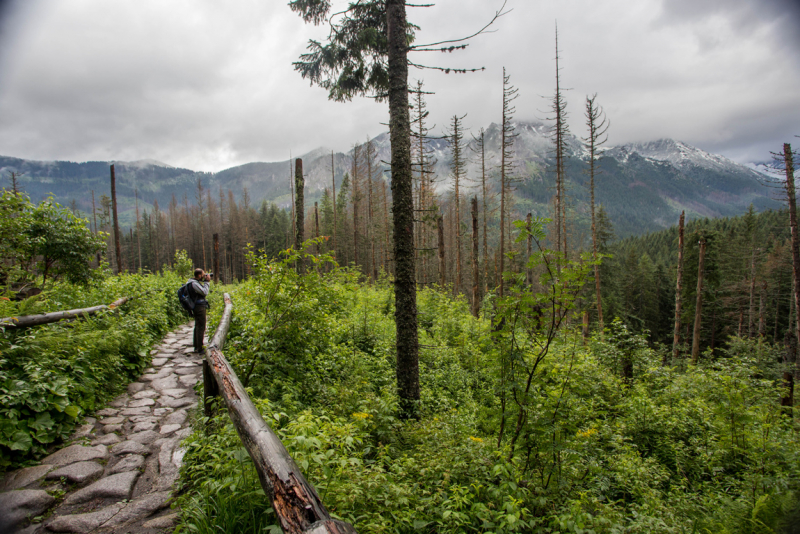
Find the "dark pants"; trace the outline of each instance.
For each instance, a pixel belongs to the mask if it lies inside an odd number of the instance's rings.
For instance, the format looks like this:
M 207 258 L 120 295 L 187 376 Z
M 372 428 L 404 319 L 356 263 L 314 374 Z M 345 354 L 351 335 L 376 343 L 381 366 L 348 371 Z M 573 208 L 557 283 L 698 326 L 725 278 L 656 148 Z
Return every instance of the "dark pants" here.
M 200 304 L 195 306 L 194 311 L 195 324 L 194 329 L 193 342 L 194 350 L 200 353 L 203 349 L 203 339 L 206 331 L 207 313 L 207 309 L 205 305 Z

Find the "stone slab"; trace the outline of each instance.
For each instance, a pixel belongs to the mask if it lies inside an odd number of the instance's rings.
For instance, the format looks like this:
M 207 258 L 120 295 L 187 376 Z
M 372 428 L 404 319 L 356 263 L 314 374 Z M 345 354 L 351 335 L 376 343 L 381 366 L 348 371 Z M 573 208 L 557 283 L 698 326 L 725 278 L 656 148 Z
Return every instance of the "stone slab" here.
M 178 513 L 172 513 L 149 520 L 142 525 L 143 528 L 148 529 L 170 529 L 174 527 L 177 521 L 178 517 Z
M 54 468 L 53 465 L 40 465 L 21 469 L 8 473 L 0 482 L 0 492 L 10 491 L 20 489 L 31 484 L 44 477 L 48 472 Z
M 127 390 L 129 395 L 132 395 L 141 391 L 146 387 L 143 383 L 139 382 L 135 382 L 128 385 Z
M 121 432 L 123 428 L 123 424 L 108 424 L 110 425 L 105 425 L 102 430 L 103 430 L 103 433 L 108 434 L 112 434 L 117 432 Z
M 64 502 L 68 505 L 77 504 L 98 498 L 129 499 L 131 495 L 135 482 L 140 473 L 137 471 L 131 471 L 108 476 L 68 496 Z
M 41 463 L 59 466 L 62 466 L 77 462 L 104 459 L 108 457 L 108 451 L 106 445 L 98 445 L 90 447 L 79 445 L 71 445 L 52 454 L 43 459 Z
M 174 398 L 180 398 L 186 395 L 189 391 L 189 389 L 177 388 L 173 389 L 162 390 L 162 394 Z
M 120 424 L 124 423 L 125 419 L 125 417 L 119 416 L 112 416 L 114 417 L 109 417 L 101 419 L 100 422 L 101 425 L 113 425 Z
M 158 399 L 159 405 L 177 409 L 193 405 L 196 403 L 196 400 L 189 398 L 175 398 L 167 396 L 163 396 Z
M 171 497 L 171 492 L 167 491 L 162 491 L 143 495 L 133 500 L 115 516 L 101 526 L 105 529 L 112 528 L 117 528 L 140 519 L 144 517 L 148 517 L 159 510 L 167 506 Z
M 95 415 L 96 415 L 100 417 L 111 417 L 115 416 L 119 413 L 119 409 L 109 408 L 104 408 L 104 409 L 97 411 Z
M 69 482 L 81 485 L 97 479 L 104 473 L 104 467 L 96 462 L 92 461 L 85 461 L 72 464 L 58 469 L 54 471 L 49 472 L 46 477 L 49 480 L 57 480 L 61 478 L 66 478 Z
M 157 439 L 161 437 L 159 433 L 152 430 L 148 430 L 128 435 L 128 439 L 146 445 L 150 444 Z
M 92 531 L 118 514 L 119 511 L 126 506 L 122 503 L 116 503 L 95 512 L 82 514 L 65 515 L 57 517 L 47 525 L 47 529 L 54 532 L 66 532 L 84 534 Z
M 162 424 L 165 425 L 170 425 L 175 424 L 182 425 L 186 421 L 187 417 L 187 412 L 184 408 L 168 415 L 164 418 Z
M 168 407 L 162 407 L 158 408 L 155 408 L 152 413 L 156 416 L 160 417 L 164 415 L 168 414 L 173 411 L 173 409 Z
M 136 454 L 132 454 L 124 457 L 111 468 L 109 472 L 111 474 L 126 472 L 135 470 L 144 465 L 145 460 L 144 456 Z
M 154 358 L 152 361 L 152 365 L 155 367 L 160 367 L 165 364 L 168 360 L 167 358 Z
M 167 389 L 173 389 L 178 388 L 178 380 L 174 376 L 170 376 L 166 378 L 161 378 L 151 381 L 151 387 L 156 390 L 160 392 Z
M 154 429 L 158 425 L 154 420 L 149 422 L 144 422 L 138 423 L 133 427 L 132 431 L 135 433 L 139 433 Z
M 198 383 L 199 378 L 198 375 L 193 374 L 191 375 L 187 375 L 181 376 L 180 381 L 183 385 L 191 387 Z
M 114 455 L 131 454 L 140 454 L 145 455 L 149 454 L 149 449 L 144 445 L 135 441 L 131 440 L 127 440 L 116 445 L 112 448 L 112 452 Z
M 122 441 L 118 435 L 114 433 L 110 433 L 103 435 L 92 441 L 92 445 L 113 445 L 118 443 Z
M 166 435 L 176 431 L 180 429 L 181 425 L 179 424 L 173 424 L 169 425 L 162 425 L 160 429 L 160 433 L 163 435 Z
M 159 393 L 151 389 L 145 389 L 133 395 L 133 399 L 139 399 L 154 398 L 160 395 Z
M 109 406 L 117 408 L 121 408 L 125 406 L 125 405 L 129 399 L 129 397 L 127 394 L 123 394 L 118 397 L 113 401 L 109 403 Z
M 137 408 L 147 406 L 151 406 L 155 404 L 155 401 L 151 398 L 145 398 L 133 400 L 128 403 L 128 408 Z
M 139 407 L 137 408 L 129 408 L 123 409 L 120 413 L 126 416 L 143 415 L 147 415 L 151 411 L 149 407 Z
M 90 436 L 94 428 L 94 424 L 83 424 L 77 428 L 71 437 L 72 440 L 76 440 L 84 438 Z
M 0 532 L 13 532 L 29 517 L 34 517 L 42 514 L 55 503 L 55 498 L 50 495 L 45 491 L 41 490 L 14 490 L 0 494 Z

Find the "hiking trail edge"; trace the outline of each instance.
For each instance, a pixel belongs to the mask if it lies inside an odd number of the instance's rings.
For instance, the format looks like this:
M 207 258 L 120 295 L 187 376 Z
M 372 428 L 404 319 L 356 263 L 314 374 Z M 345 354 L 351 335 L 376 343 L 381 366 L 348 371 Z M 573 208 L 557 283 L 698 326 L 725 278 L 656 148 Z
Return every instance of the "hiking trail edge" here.
M 177 515 L 169 507 L 185 450 L 179 445 L 192 431 L 187 412 L 197 406 L 198 398 L 193 388 L 202 378 L 202 357 L 192 352 L 192 322 L 168 334 L 151 352 L 152 364 L 137 381 L 128 385 L 128 390 L 86 420 L 67 442 L 71 444 L 42 459 L 39 465 L 7 473 L 0 483 L 0 533 L 41 534 L 52 532 L 68 532 L 86 534 L 161 533 L 173 530 Z M 30 518 L 46 516 L 41 522 L 25 526 Z

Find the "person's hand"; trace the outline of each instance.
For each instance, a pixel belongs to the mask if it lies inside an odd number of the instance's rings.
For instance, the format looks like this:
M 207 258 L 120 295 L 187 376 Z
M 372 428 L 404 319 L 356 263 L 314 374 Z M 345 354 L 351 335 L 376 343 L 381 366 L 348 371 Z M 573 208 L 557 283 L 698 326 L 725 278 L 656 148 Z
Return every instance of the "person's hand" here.
M 210 274 L 206 274 L 205 276 L 205 280 L 208 282 L 212 281 L 211 280 L 211 276 Z

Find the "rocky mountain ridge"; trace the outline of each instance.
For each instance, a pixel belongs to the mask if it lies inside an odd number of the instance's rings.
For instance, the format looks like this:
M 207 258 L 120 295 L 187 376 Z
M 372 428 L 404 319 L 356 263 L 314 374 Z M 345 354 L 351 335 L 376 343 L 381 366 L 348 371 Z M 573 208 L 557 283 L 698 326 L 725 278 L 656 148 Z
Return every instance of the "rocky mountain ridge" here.
M 596 183 L 597 201 L 604 206 L 620 236 L 637 234 L 673 225 L 682 209 L 691 218 L 739 215 L 752 203 L 760 210 L 780 207 L 780 202 L 769 195 L 774 194 L 759 182 L 759 174 L 751 169 L 671 138 L 625 145 L 605 148 L 599 162 Z M 252 206 L 266 200 L 287 208 L 290 202 L 291 165 L 289 161 L 248 163 L 215 173 L 200 172 L 174 167 L 150 159 L 131 162 L 116 162 L 117 189 L 123 224 L 133 221 L 134 191 L 138 191 L 141 206 L 151 211 L 154 200 L 165 210 L 173 196 L 179 204 L 195 202 L 198 181 L 217 198 L 230 190 L 240 200 L 246 188 Z M 91 190 L 95 191 L 96 201 L 109 191 L 109 162 L 43 162 L 0 156 L 0 175 L 8 188 L 10 172 L 22 173 L 19 185 L 37 202 L 51 193 L 60 204 L 75 206 L 85 213 L 91 213 Z M 517 121 L 515 125 L 514 167 L 516 209 L 521 214 L 530 211 L 541 217 L 549 214 L 553 189 L 553 151 L 549 126 L 539 122 Z M 320 147 L 302 156 L 307 183 L 307 201 L 312 202 L 320 197 L 324 188 L 330 188 L 334 174 L 338 189 L 344 174 L 350 170 L 352 153 L 335 153 Z M 586 171 L 588 155 L 579 138 L 570 134 L 567 138 L 567 199 L 578 226 L 586 225 L 588 193 Z M 450 188 L 450 160 L 448 139 L 434 137 L 426 142 L 434 159 L 439 191 L 446 195 Z M 493 123 L 485 129 L 487 179 L 495 184 L 499 161 L 500 127 Z M 475 180 L 481 173 L 474 137 L 480 134 L 474 129 L 465 133 L 468 180 Z M 373 138 L 385 180 L 389 180 L 390 146 L 388 132 Z M 467 187 L 465 195 L 476 194 Z

